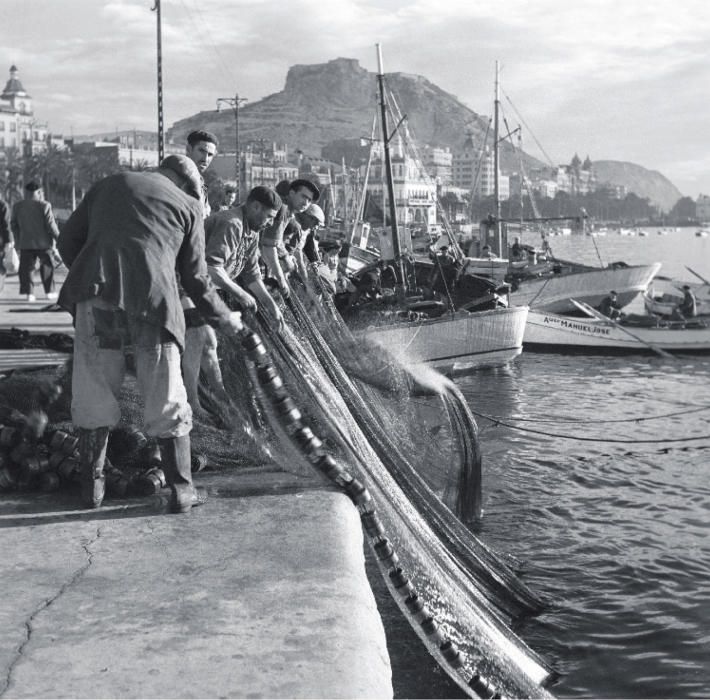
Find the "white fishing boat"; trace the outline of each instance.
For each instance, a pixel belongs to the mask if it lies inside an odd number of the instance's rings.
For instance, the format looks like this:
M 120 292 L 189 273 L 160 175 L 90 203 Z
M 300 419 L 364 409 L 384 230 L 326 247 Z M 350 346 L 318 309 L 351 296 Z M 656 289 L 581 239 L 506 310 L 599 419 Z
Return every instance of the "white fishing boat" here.
M 514 305 L 527 305 L 533 310 L 542 310 L 563 314 L 577 311 L 571 299 L 582 301 L 594 307 L 598 307 L 602 300 L 613 290 L 617 292 L 619 304 L 623 307 L 648 288 L 649 284 L 661 267 L 660 263 L 630 266 L 619 264 L 613 264 L 605 268 L 596 268 L 559 260 L 535 266 L 531 266 L 510 276 L 512 287 L 510 303 Z
M 531 310 L 527 318 L 524 339 L 526 349 L 590 352 L 618 351 L 637 352 L 652 352 L 657 349 L 668 352 L 710 352 L 710 324 L 702 319 L 692 319 L 685 322 L 663 321 L 651 316 L 634 315 L 617 322 L 589 317 L 573 317 L 541 311 Z
M 386 266 L 392 267 L 395 288 L 376 291 L 379 270 L 376 264 L 366 265 L 348 277 L 354 291 L 336 295 L 336 305 L 354 334 L 379 344 L 408 364 L 427 364 L 448 373 L 507 363 L 521 353 L 527 308 L 509 308 L 504 296 L 508 289 L 497 282 L 474 275 L 470 270 L 464 276 L 455 274 L 457 266 L 469 262 L 452 239 L 452 257 L 446 256 L 442 246 L 432 246 L 428 256 L 404 256 L 399 230 L 397 204 L 390 157 L 389 142 L 401 129 L 405 130 L 405 137 L 397 136 L 404 148 L 412 143 L 404 116 L 394 121 L 399 125 L 391 135 L 387 125 L 387 103 L 395 101 L 385 99 L 381 56 L 378 51 L 380 105 L 386 191 L 391 229 L 380 232 L 378 246 Z M 415 157 L 412 169 L 427 177 L 420 159 Z
M 470 313 L 463 311 L 443 314 L 437 318 L 427 318 L 416 322 L 406 321 L 372 325 L 354 334 L 380 345 L 408 365 L 426 364 L 448 374 L 507 364 L 522 352 L 528 310 L 526 306 Z
M 695 296 L 698 315 L 710 315 L 710 281 L 696 282 L 689 282 L 677 280 L 662 276 L 658 276 L 653 278 L 648 288 L 643 295 L 644 306 L 648 313 L 671 317 L 683 299 L 683 286 L 688 285 Z

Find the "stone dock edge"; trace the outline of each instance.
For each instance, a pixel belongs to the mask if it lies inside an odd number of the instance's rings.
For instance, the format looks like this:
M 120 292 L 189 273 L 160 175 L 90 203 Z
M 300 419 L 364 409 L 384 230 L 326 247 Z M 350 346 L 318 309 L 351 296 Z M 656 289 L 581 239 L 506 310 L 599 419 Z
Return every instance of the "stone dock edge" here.
M 358 512 L 348 497 L 326 484 L 318 474 L 309 477 L 269 468 L 200 473 L 194 481 L 208 490 L 209 502 L 186 515 L 168 514 L 166 495 L 109 502 L 96 511 L 77 509 L 77 494 L 63 491 L 49 494 L 12 492 L 0 494 L 0 581 L 0 698 L 389 698 L 393 696 L 391 668 L 383 625 L 366 573 L 362 530 Z M 70 314 L 49 310 L 50 301 L 26 302 L 19 297 L 16 277 L 9 277 L 0 295 L 0 330 L 19 328 L 35 333 L 72 333 Z

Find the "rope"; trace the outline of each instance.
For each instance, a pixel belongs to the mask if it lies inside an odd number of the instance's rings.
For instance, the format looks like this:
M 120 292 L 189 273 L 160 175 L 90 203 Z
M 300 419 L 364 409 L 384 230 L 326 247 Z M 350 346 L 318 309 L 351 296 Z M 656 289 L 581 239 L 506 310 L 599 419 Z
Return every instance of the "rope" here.
M 589 442 L 604 442 L 626 444 L 652 444 L 675 443 L 681 443 L 704 439 L 705 440 L 710 440 L 710 434 L 702 435 L 694 437 L 657 439 L 631 439 L 591 437 L 565 434 L 520 427 L 508 422 L 490 418 L 471 409 L 470 410 L 474 415 L 488 419 L 496 426 L 503 426 L 522 432 L 564 439 L 568 439 Z
M 541 418 L 534 418 L 512 417 L 508 420 L 513 420 L 523 422 L 550 423 L 571 423 L 576 424 L 580 423 L 589 424 L 630 423 L 639 423 L 645 421 L 685 415 L 710 410 L 710 405 L 692 408 L 687 410 L 655 415 L 621 419 L 571 419 L 563 417 Z M 501 418 L 480 413 L 476 413 L 479 417 L 483 417 L 492 422 L 500 422 Z

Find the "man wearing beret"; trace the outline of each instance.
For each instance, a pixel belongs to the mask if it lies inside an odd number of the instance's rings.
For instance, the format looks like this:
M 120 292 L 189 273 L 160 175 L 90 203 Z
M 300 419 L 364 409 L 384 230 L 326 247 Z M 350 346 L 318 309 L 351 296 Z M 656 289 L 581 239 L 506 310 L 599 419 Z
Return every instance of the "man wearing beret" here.
M 244 310 L 256 311 L 260 306 L 281 330 L 284 316 L 264 285 L 259 266 L 259 234 L 266 226 L 270 225 L 282 206 L 281 198 L 271 189 L 263 186 L 256 186 L 250 192 L 244 204 L 212 214 L 205 222 L 206 250 L 205 256 L 210 276 L 217 287 L 221 289 Z M 198 388 L 200 367 L 203 362 L 202 348 L 190 342 L 186 347 L 182 363 L 188 398 L 193 409 L 199 406 Z M 226 399 L 220 375 L 219 387 L 209 386 L 214 391 L 219 391 L 219 398 Z
M 72 380 L 72 419 L 79 432 L 82 498 L 87 507 L 100 507 L 104 494 L 104 465 L 109 429 L 120 421 L 121 414 L 118 400 L 125 373 L 124 349 L 129 343 L 134 347 L 137 384 L 144 400 L 144 431 L 159 440 L 165 477 L 171 489 L 171 511 L 185 513 L 205 499 L 192 487 L 190 441 L 192 416 L 180 370 L 180 352 L 184 345 L 185 323 L 178 291 L 178 273 L 183 288 L 209 323 L 234 336 L 243 329 L 239 313 L 228 310 L 210 279 L 204 257 L 204 226 L 200 201 L 202 180 L 194 163 L 184 155 L 170 155 L 155 172 L 125 172 L 105 178 L 92 187 L 67 222 L 58 240 L 58 249 L 69 270 L 59 296 L 59 304 L 72 312 L 76 326 Z
M 59 235 L 59 230 L 55 221 L 50 203 L 43 200 L 41 185 L 35 182 L 30 182 L 25 185 L 25 199 L 15 204 L 12 211 L 11 226 L 15 239 L 15 246 L 19 252 L 20 263 L 18 274 L 20 286 L 20 294 L 25 296 L 28 301 L 35 301 L 32 273 L 38 259 L 40 264 L 39 270 L 41 280 L 48 300 L 57 300 L 54 282 L 54 264 L 50 253 Z
M 308 179 L 297 179 L 289 183 L 283 204 L 272 224 L 263 231 L 260 242 L 261 254 L 267 268 L 268 273 L 275 278 L 283 295 L 287 298 L 290 292 L 285 274 L 278 258 L 287 255 L 284 243 L 284 232 L 289 221 L 298 213 L 305 211 L 311 203 L 318 200 L 320 193 L 318 187 Z

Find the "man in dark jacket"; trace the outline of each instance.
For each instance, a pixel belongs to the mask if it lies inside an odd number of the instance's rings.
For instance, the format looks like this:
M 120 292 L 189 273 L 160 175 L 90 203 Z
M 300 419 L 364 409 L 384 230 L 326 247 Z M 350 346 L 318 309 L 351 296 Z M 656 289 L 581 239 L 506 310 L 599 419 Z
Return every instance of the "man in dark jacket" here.
M 32 273 L 38 258 L 40 262 L 40 276 L 47 298 L 51 300 L 57 299 L 54 283 L 54 264 L 50 253 L 60 233 L 55 221 L 50 203 L 43 200 L 41 186 L 35 182 L 30 182 L 25 185 L 25 199 L 15 204 L 12 213 L 11 225 L 15 238 L 15 245 L 19 253 L 20 263 L 19 270 L 20 294 L 25 296 L 28 301 L 34 301 Z
M 8 207 L 4 200 L 0 199 L 0 292 L 4 288 L 4 284 L 7 271 L 4 264 L 4 257 L 5 253 L 13 244 L 13 237 L 10 229 L 9 218 L 9 212 Z
M 616 291 L 612 290 L 607 297 L 603 299 L 599 307 L 599 311 L 605 316 L 613 320 L 619 319 L 622 315 L 621 308 Z
M 158 172 L 127 172 L 107 177 L 93 186 L 67 222 L 59 238 L 58 249 L 69 271 L 59 297 L 59 303 L 75 316 L 75 341 L 72 386 L 72 420 L 79 429 L 83 501 L 89 507 L 99 507 L 104 495 L 103 469 L 109 429 L 119 422 L 121 414 L 118 400 L 125 373 L 124 348 L 129 343 L 134 346 L 137 382 L 145 403 L 144 414 L 145 433 L 158 439 L 166 479 L 171 489 L 171 510 L 184 513 L 204 500 L 192 485 L 189 435 L 193 422 L 180 369 L 180 351 L 184 347 L 185 321 L 179 297 L 177 273 L 181 284 L 207 322 L 233 335 L 242 329 L 239 312 L 231 312 L 219 298 L 208 274 L 204 256 L 204 233 L 201 203 L 201 181 L 196 165 L 185 156 L 172 155 L 164 159 Z

